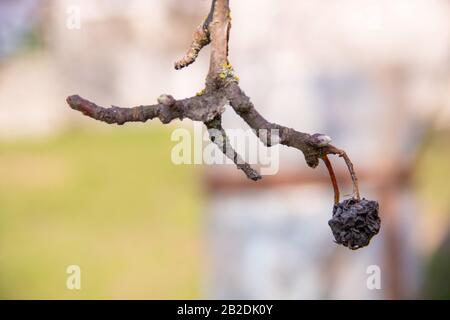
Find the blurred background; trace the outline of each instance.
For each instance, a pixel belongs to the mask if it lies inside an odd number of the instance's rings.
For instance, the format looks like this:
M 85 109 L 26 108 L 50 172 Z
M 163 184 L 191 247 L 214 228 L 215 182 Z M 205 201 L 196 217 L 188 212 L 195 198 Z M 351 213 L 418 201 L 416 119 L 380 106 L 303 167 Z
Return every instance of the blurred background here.
M 118 127 L 99 123 L 69 109 L 64 98 L 76 93 L 101 105 L 131 106 L 154 103 L 161 93 L 169 93 L 180 99 L 202 90 L 209 63 L 209 49 L 202 51 L 197 62 L 185 70 L 175 71 L 172 64 L 187 50 L 193 32 L 209 11 L 210 1 L 204 0 L 0 0 L 0 299 L 160 299 L 229 298 L 264 299 L 375 299 L 450 298 L 450 0 L 341 0 L 289 1 L 261 0 L 231 1 L 233 24 L 230 43 L 230 58 L 243 88 L 267 119 L 308 133 L 321 132 L 332 136 L 335 145 L 346 150 L 355 164 L 363 196 L 379 201 L 383 228 L 368 247 L 354 252 L 335 244 L 327 222 L 332 213 L 333 193 L 325 167 L 308 169 L 301 153 L 294 149 L 280 148 L 280 172 L 257 183 L 247 181 L 232 165 L 194 166 L 172 164 L 172 130 L 182 127 L 192 130 L 190 121 L 177 121 L 163 127 L 158 120 Z M 81 290 L 68 290 L 66 284 L 68 265 L 81 266 Z M 332 158 L 344 196 L 352 191 L 342 161 Z M 381 289 L 367 288 L 368 268 L 375 265 L 381 269 Z M 227 109 L 224 120 L 228 129 L 247 128 L 243 121 Z

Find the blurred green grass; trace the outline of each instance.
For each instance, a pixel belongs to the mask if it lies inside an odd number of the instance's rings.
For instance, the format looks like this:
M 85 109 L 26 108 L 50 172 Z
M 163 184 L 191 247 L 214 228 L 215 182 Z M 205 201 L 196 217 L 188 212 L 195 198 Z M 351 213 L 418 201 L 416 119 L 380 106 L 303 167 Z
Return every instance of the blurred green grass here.
M 0 142 L 0 299 L 45 299 L 50 298 L 87 299 L 132 298 L 187 299 L 199 297 L 200 269 L 200 191 L 198 187 L 198 174 L 192 166 L 174 166 L 169 158 L 173 144 L 170 140 L 170 129 L 158 127 L 153 128 L 133 126 L 96 131 L 77 129 L 50 139 L 30 141 Z M 81 290 L 67 290 L 66 285 L 66 267 L 73 264 L 81 266 Z

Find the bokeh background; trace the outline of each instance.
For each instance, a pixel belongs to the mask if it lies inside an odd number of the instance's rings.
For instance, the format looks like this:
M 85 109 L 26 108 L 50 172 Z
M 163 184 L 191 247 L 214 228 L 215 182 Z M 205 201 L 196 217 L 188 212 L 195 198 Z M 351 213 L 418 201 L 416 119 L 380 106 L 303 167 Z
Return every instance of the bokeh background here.
M 255 184 L 249 181 L 231 165 L 173 165 L 171 133 L 178 127 L 193 129 L 189 120 L 164 126 L 157 121 L 118 127 L 97 123 L 69 109 L 64 99 L 75 92 L 101 105 L 130 106 L 153 103 L 162 92 L 181 98 L 202 90 L 210 56 L 206 47 L 195 64 L 182 71 L 174 71 L 173 64 L 186 50 L 195 27 L 205 18 L 211 4 L 205 0 L 0 0 L 0 298 L 5 299 L 191 299 L 196 298 L 365 299 L 450 298 L 450 0 L 339 0 L 291 1 L 259 0 L 231 1 L 233 20 L 229 56 L 244 88 L 262 114 L 270 120 L 305 132 L 322 132 L 332 136 L 334 144 L 348 151 L 359 175 L 363 196 L 380 201 L 382 228 L 369 247 L 354 252 L 334 244 L 327 222 L 331 215 L 333 194 L 324 166 L 310 170 L 298 150 L 280 149 L 280 172 Z M 66 284 L 68 265 L 80 265 L 82 290 L 68 290 Z M 368 266 L 381 267 L 381 290 L 371 290 L 366 286 Z M 350 193 L 349 178 L 341 161 L 332 158 L 344 194 Z M 225 115 L 226 128 L 247 128 L 229 109 Z M 74 9 L 80 9 L 81 28 L 69 28 L 67 22 Z

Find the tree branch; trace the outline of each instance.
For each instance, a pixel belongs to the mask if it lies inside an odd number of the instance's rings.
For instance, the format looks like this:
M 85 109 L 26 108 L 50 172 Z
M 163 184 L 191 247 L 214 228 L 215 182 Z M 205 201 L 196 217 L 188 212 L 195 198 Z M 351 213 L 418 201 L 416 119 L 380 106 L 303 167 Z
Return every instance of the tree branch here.
M 229 0 L 214 0 L 212 7 L 212 20 L 209 26 L 211 37 L 211 43 L 210 66 L 206 81 L 206 87 L 207 91 L 213 91 L 218 89 L 223 86 L 225 78 L 221 76 L 229 65 L 228 56 L 228 46 L 229 34 L 231 26 L 231 15 L 229 5 Z
M 345 152 L 329 144 L 332 139 L 322 134 L 308 134 L 267 121 L 256 109 L 249 98 L 239 86 L 238 81 L 228 60 L 228 45 L 231 23 L 229 0 L 212 0 L 211 9 L 204 23 L 198 27 L 194 35 L 192 44 L 185 56 L 179 61 L 175 63 L 175 68 L 180 69 L 189 65 L 194 62 L 202 48 L 211 42 L 211 51 L 209 72 L 206 78 L 206 88 L 203 94 L 189 98 L 177 100 L 169 95 L 161 95 L 158 99 L 158 103 L 154 105 L 139 106 L 132 108 L 122 108 L 118 107 L 104 108 L 77 95 L 68 97 L 67 102 L 71 108 L 97 120 L 112 124 L 123 124 L 127 122 L 144 122 L 150 119 L 158 118 L 163 123 L 168 123 L 173 120 L 187 118 L 204 123 L 209 130 L 214 129 L 221 133 L 223 144 L 219 144 L 212 135 L 211 139 L 227 157 L 234 161 L 238 168 L 244 172 L 249 179 L 257 180 L 262 177 L 246 163 L 242 159 L 231 146 L 221 123 L 221 116 L 227 103 L 230 103 L 235 112 L 251 127 L 262 142 L 268 147 L 278 143 L 301 150 L 308 165 L 314 168 L 319 164 L 319 159 L 323 159 L 328 154 L 336 154 L 345 159 L 354 185 L 354 193 L 359 200 L 359 193 L 356 175 L 351 162 Z
M 250 99 L 240 88 L 236 82 L 232 81 L 227 84 L 225 89 L 229 102 L 235 111 L 251 128 L 255 129 L 255 132 L 264 144 L 270 146 L 267 141 L 275 141 L 287 146 L 295 148 L 303 152 L 307 163 L 311 167 L 315 168 L 318 164 L 320 158 L 329 153 L 327 143 L 323 144 L 312 136 L 306 133 L 296 131 L 296 130 L 267 121 L 255 108 Z M 268 140 L 263 137 L 263 140 L 258 134 L 262 130 L 269 132 L 278 132 L 279 137 L 272 137 Z
M 67 98 L 67 102 L 71 108 L 82 113 L 91 118 L 111 124 L 117 124 L 121 125 L 128 122 L 144 122 L 158 117 L 162 123 L 166 124 L 175 119 L 183 120 L 185 117 L 194 121 L 208 122 L 219 116 L 224 112 L 226 100 L 223 96 L 215 95 L 211 95 L 195 96 L 187 99 L 177 100 L 167 95 L 161 95 L 158 99 L 158 104 L 152 105 L 145 105 L 129 108 L 124 108 L 113 106 L 110 108 L 104 108 L 77 95 L 74 95 Z
M 210 34 L 209 30 L 209 26 L 213 18 L 213 14 L 216 0 L 213 0 L 211 7 L 210 12 L 204 22 L 199 26 L 197 28 L 193 35 L 193 40 L 187 52 L 184 57 L 175 63 L 175 69 L 179 70 L 190 65 L 190 64 L 194 63 L 200 51 L 211 42 Z
M 184 57 L 175 63 L 175 69 L 178 70 L 183 68 L 195 62 L 201 49 L 210 43 L 210 37 L 208 28 L 205 28 L 204 24 L 201 24 L 194 33 L 193 37 L 193 41 L 190 47 Z

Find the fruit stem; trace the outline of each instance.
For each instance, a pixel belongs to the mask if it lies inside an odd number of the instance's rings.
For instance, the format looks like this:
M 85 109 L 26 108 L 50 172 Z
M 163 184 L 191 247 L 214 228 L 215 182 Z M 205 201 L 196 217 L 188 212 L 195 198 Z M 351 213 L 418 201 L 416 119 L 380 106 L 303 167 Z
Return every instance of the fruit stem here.
M 358 201 L 360 200 L 360 194 L 359 190 L 358 181 L 353 165 L 353 164 L 348 156 L 345 152 L 346 151 L 341 150 L 340 154 L 338 155 L 344 159 L 350 173 L 353 184 L 353 193 Z
M 330 176 L 334 191 L 334 200 L 335 204 L 338 204 L 340 199 L 340 193 L 333 167 L 327 155 L 323 155 L 322 159 L 326 166 L 328 170 Z

